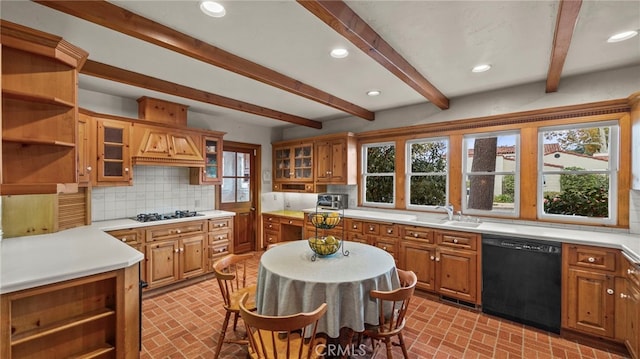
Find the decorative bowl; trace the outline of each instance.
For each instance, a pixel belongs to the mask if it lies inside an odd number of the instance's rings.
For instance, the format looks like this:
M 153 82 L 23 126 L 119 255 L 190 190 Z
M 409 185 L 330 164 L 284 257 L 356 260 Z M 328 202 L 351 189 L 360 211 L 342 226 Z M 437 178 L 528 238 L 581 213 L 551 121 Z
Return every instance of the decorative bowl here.
M 315 213 L 310 213 L 309 216 L 311 222 L 316 228 L 325 229 L 331 229 L 335 227 L 340 223 L 341 219 L 340 215 L 336 212 L 319 212 Z
M 309 246 L 317 255 L 321 257 L 331 255 L 335 253 L 340 249 L 341 245 L 341 240 L 333 236 L 330 235 L 326 237 L 312 237 L 308 239 Z

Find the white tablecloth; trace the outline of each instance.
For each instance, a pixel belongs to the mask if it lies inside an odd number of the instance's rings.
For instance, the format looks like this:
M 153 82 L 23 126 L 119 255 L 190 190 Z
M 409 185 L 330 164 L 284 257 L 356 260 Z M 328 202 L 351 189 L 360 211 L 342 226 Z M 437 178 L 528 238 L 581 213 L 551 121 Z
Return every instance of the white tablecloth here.
M 320 320 L 318 331 L 326 333 L 331 337 L 338 337 L 340 328 L 347 327 L 359 332 L 364 330 L 364 323 L 377 324 L 377 303 L 368 296 L 371 289 L 390 290 L 400 286 L 393 256 L 374 246 L 348 241 L 342 242 L 350 256 L 343 256 L 341 251 L 331 256 L 317 258 L 315 262 L 311 261 L 312 252 L 306 240 L 299 240 L 277 246 L 265 252 L 261 257 L 258 275 L 256 302 L 258 313 L 265 315 L 286 315 L 315 310 L 323 301 L 328 304 L 327 314 Z

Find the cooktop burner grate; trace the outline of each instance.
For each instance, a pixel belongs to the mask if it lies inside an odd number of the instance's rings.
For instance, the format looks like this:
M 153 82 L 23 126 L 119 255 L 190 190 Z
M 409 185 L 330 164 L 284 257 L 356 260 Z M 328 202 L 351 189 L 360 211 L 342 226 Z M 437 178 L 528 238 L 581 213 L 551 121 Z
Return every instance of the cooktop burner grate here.
M 137 215 L 134 219 L 140 222 L 147 222 L 167 220 L 172 219 L 200 216 L 204 215 L 195 211 L 185 210 L 176 210 L 175 212 L 162 214 L 158 213 L 142 213 Z

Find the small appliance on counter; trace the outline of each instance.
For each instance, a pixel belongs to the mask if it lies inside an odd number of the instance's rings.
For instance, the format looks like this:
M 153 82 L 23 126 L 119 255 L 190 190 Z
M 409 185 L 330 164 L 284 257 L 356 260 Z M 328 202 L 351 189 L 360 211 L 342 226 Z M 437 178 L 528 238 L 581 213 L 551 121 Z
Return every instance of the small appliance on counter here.
M 317 201 L 317 205 L 319 208 L 332 210 L 345 209 L 348 207 L 348 194 L 330 193 L 324 193 L 322 194 L 318 194 Z

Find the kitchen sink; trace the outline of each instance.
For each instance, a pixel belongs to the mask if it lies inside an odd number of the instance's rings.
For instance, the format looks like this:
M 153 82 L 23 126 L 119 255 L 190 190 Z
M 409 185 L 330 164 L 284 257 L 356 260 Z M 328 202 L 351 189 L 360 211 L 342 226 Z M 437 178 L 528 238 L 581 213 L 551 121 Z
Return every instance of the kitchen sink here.
M 443 224 L 459 227 L 473 228 L 477 228 L 481 223 L 471 222 L 451 221 L 447 221 Z
M 419 217 L 417 218 L 417 222 L 429 224 L 444 224 L 450 221 L 447 217 L 442 218 L 438 217 L 428 217 L 424 216 L 426 217 Z

